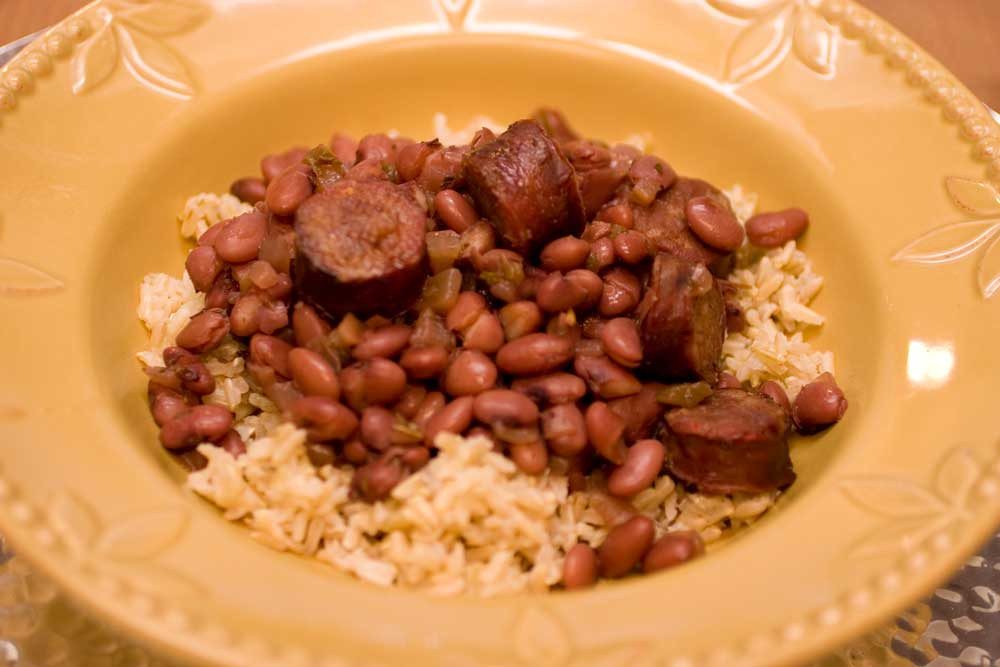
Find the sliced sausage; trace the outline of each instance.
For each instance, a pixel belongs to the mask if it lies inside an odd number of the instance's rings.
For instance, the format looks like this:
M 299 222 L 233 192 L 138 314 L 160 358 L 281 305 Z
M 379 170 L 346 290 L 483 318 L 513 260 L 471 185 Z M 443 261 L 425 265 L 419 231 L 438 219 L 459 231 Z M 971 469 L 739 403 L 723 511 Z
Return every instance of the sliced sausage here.
M 721 389 L 695 407 L 675 409 L 665 416 L 670 436 L 666 439 L 668 467 L 673 475 L 707 493 L 756 493 L 787 487 L 795 478 L 790 459 L 787 438 L 790 420 L 784 410 L 768 398 L 740 389 Z
M 532 254 L 550 241 L 566 235 L 580 235 L 584 226 L 584 208 L 574 171 L 555 143 L 536 121 L 524 120 L 515 123 L 495 140 L 479 146 L 467 157 L 464 167 L 466 186 L 474 201 L 477 209 L 496 229 L 507 246 L 526 255 Z
M 427 219 L 426 201 L 412 187 L 398 186 L 388 182 L 339 181 L 325 191 L 311 197 L 300 206 L 295 215 L 296 251 L 294 278 L 300 297 L 331 318 L 349 313 L 395 315 L 410 307 L 420 295 L 426 273 L 425 226 Z

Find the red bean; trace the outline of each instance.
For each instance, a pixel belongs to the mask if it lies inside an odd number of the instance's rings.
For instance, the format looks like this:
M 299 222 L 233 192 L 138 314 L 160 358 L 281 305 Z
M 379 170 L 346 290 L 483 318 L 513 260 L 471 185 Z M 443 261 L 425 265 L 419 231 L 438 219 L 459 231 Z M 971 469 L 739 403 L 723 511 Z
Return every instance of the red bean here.
M 509 453 L 510 458 L 521 471 L 529 475 L 541 475 L 548 466 L 548 452 L 544 443 L 538 440 L 533 440 L 528 442 L 516 442 L 510 444 Z
M 832 374 L 824 373 L 802 388 L 796 398 L 794 404 L 792 414 L 794 422 L 798 430 L 803 433 L 814 433 L 835 423 L 841 419 L 847 410 L 848 402 L 844 394 L 837 384 Z
M 704 544 L 699 534 L 693 531 L 674 531 L 666 534 L 654 543 L 645 556 L 643 563 L 643 570 L 646 574 L 673 567 L 704 554 Z
M 638 279 L 629 271 L 619 268 L 612 268 L 604 277 L 605 284 L 598 308 L 598 312 L 604 317 L 613 317 L 623 315 L 632 311 L 639 302 L 641 295 L 641 289 Z
M 588 441 L 587 429 L 583 415 L 575 404 L 567 403 L 553 406 L 541 413 L 542 433 L 547 443 L 554 453 L 568 457 L 576 455 L 586 448 Z
M 515 375 L 535 375 L 555 370 L 570 360 L 573 354 L 573 342 L 565 338 L 544 333 L 532 333 L 505 344 L 496 354 L 496 364 L 503 372 Z
M 492 389 L 481 393 L 476 397 L 473 407 L 475 417 L 481 422 L 492 425 L 498 423 L 527 426 L 535 424 L 539 418 L 539 412 L 537 407 L 532 401 L 522 394 L 508 389 Z
M 613 246 L 617 257 L 627 264 L 637 264 L 646 260 L 651 254 L 653 249 L 648 237 L 642 232 L 635 230 L 630 230 L 618 234 L 613 240 Z
M 257 258 L 258 252 L 267 232 L 267 219 L 263 214 L 256 210 L 241 215 L 223 224 L 214 241 L 213 246 L 219 257 L 224 261 L 235 264 L 247 262 Z
M 176 338 L 176 344 L 194 353 L 199 354 L 215 348 L 229 332 L 229 321 L 223 309 L 208 309 L 192 317 L 188 324 L 179 332 Z
M 452 230 L 459 233 L 463 232 L 479 220 L 479 217 L 472 205 L 459 193 L 449 188 L 438 192 L 434 198 L 435 209 L 439 218 Z
M 411 327 L 400 324 L 391 324 L 374 330 L 367 330 L 363 335 L 361 341 L 352 349 L 352 355 L 359 360 L 368 360 L 376 357 L 391 358 L 397 356 L 408 345 L 412 331 Z
M 638 328 L 634 321 L 628 318 L 616 318 L 609 321 L 601 328 L 599 336 L 604 352 L 613 360 L 623 366 L 630 368 L 636 368 L 642 360 L 642 347 Z
M 602 238 L 594 241 L 591 245 L 591 250 L 586 263 L 587 268 L 593 271 L 601 271 L 615 263 L 616 255 L 613 240 L 609 238 Z
M 403 353 L 400 359 L 400 365 L 411 379 L 418 380 L 424 380 L 436 377 L 444 371 L 449 361 L 449 352 L 445 347 L 438 345 L 427 346 L 409 347 Z
M 743 229 L 730 209 L 709 196 L 701 196 L 690 199 L 686 205 L 685 214 L 689 226 L 696 236 L 707 245 L 723 252 L 733 252 L 742 245 L 744 237 Z
M 565 272 L 583 266 L 592 247 L 588 242 L 573 236 L 566 236 L 551 242 L 542 249 L 540 256 L 540 264 L 546 271 L 560 271 Z
M 165 448 L 173 450 L 191 447 L 207 441 L 215 441 L 224 437 L 231 427 L 233 422 L 233 414 L 226 408 L 216 405 L 196 405 L 178 415 L 173 419 L 165 423 L 160 432 L 160 441 Z
M 265 199 L 267 186 L 263 180 L 258 178 L 242 178 L 233 182 L 230 188 L 230 193 L 242 201 L 251 205 L 255 205 Z
M 766 396 L 783 408 L 787 415 L 792 413 L 792 407 L 784 388 L 778 383 L 772 380 L 768 380 L 761 384 L 759 390 L 762 395 Z
M 797 208 L 791 208 L 785 210 L 758 214 L 746 221 L 746 235 L 752 244 L 767 248 L 779 247 L 791 240 L 796 239 L 806 231 L 809 223 L 808 215 L 804 210 Z
M 492 354 L 498 351 L 504 343 L 504 332 L 499 318 L 491 312 L 484 312 L 463 332 L 463 348 L 479 350 L 487 354 Z
M 574 403 L 583 397 L 587 390 L 584 381 L 579 377 L 569 373 L 560 372 L 529 378 L 523 378 L 515 379 L 511 384 L 512 390 L 519 391 L 538 403 L 545 403 L 554 405 L 566 403 Z
M 582 354 L 578 352 L 574 364 L 574 370 L 587 384 L 591 391 L 602 398 L 609 399 L 620 398 L 638 393 L 642 387 L 641 383 L 634 374 L 626 370 L 603 355 L 596 355 Z
M 394 403 L 402 394 L 406 387 L 406 374 L 400 366 L 389 360 L 382 358 L 375 358 L 367 361 L 358 362 L 344 369 L 340 376 L 341 390 L 349 405 L 356 410 L 360 410 L 369 405 L 382 405 Z
M 266 194 L 266 203 L 270 211 L 275 214 L 285 216 L 292 215 L 297 209 L 313 192 L 313 186 L 310 176 L 313 170 L 306 164 L 297 164 L 286 169 L 268 184 Z
M 584 302 L 587 298 L 587 293 L 584 289 L 568 279 L 558 272 L 554 272 L 540 283 L 536 297 L 538 305 L 542 310 L 550 313 L 571 310 Z
M 464 396 L 455 399 L 442 408 L 428 420 L 424 433 L 424 442 L 429 446 L 434 445 L 434 440 L 439 433 L 446 432 L 460 434 L 469 428 L 472 423 L 474 396 Z
M 610 409 L 606 403 L 597 401 L 589 405 L 584 416 L 588 438 L 594 449 L 606 459 L 617 465 L 622 465 L 626 461 L 627 449 L 623 440 L 623 435 L 625 424 L 624 420 Z
M 506 340 L 510 341 L 521 337 L 536 330 L 540 327 L 542 319 L 541 311 L 533 301 L 515 301 L 502 307 L 499 312 L 499 318 Z
M 443 380 L 443 387 L 448 394 L 455 396 L 474 395 L 491 388 L 497 383 L 497 369 L 494 363 L 488 356 L 477 350 L 464 350 L 458 354 L 448 367 Z
M 312 350 L 302 347 L 298 347 L 289 351 L 287 355 L 287 366 L 290 376 L 298 387 L 305 395 L 324 396 L 338 401 L 340 394 L 340 383 L 335 370 L 323 356 Z
M 577 543 L 566 554 L 563 569 L 563 584 L 567 590 L 573 590 L 590 587 L 596 582 L 599 568 L 597 553 L 587 543 Z
M 212 247 L 207 245 L 195 247 L 186 258 L 185 267 L 196 290 L 206 292 L 211 288 L 216 278 L 223 268 L 223 264 Z
M 652 545 L 655 535 L 655 526 L 652 520 L 645 516 L 638 515 L 611 529 L 598 551 L 598 555 L 601 567 L 601 576 L 608 578 L 617 578 L 627 574 L 641 561 Z
M 293 347 L 279 338 L 263 334 L 255 334 L 250 340 L 250 357 L 254 362 L 272 367 L 280 374 L 287 378 L 292 377 L 289 364 L 289 354 Z
M 307 396 L 295 400 L 290 403 L 287 410 L 287 415 L 289 419 L 299 426 L 306 429 L 309 439 L 318 442 L 324 442 L 334 440 L 344 440 L 357 430 L 359 422 L 355 413 L 340 403 L 328 397 L 316 396 Z
M 308 148 L 297 147 L 289 150 L 283 153 L 268 155 L 261 160 L 261 171 L 265 181 L 268 182 L 276 177 L 287 168 L 301 162 L 308 152 Z
M 619 497 L 631 497 L 650 486 L 659 475 L 665 456 L 664 445 L 657 440 L 648 439 L 637 442 L 629 447 L 623 463 L 612 471 L 608 477 L 607 486 L 609 492 Z

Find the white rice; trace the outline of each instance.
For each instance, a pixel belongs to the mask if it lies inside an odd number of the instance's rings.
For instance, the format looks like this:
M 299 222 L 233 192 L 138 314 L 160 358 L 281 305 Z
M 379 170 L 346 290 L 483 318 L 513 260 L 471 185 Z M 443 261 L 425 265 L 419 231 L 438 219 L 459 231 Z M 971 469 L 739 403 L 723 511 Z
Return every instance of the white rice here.
M 567 478 L 549 473 L 536 477 L 522 474 L 507 457 L 492 452 L 489 440 L 443 434 L 437 439 L 438 455 L 426 466 L 397 486 L 387 500 L 371 504 L 350 498 L 351 467 L 314 467 L 306 456 L 304 431 L 282 421 L 276 406 L 264 396 L 244 368 L 241 344 L 229 337 L 205 361 L 218 382 L 216 391 L 204 399 L 235 411 L 235 428 L 248 444 L 247 454 L 237 459 L 210 443 L 199 446 L 209 465 L 189 475 L 187 486 L 219 507 L 226 519 L 246 524 L 254 538 L 276 549 L 313 557 L 373 584 L 404 586 L 442 595 L 466 594 L 488 596 L 524 591 L 543 591 L 560 580 L 565 551 L 580 540 L 598 546 L 607 530 L 588 493 L 568 493 Z M 756 383 L 768 378 L 783 381 L 791 395 L 821 372 L 834 370 L 832 353 L 815 350 L 803 337 L 806 330 L 823 325 L 823 318 L 808 306 L 823 284 L 804 253 L 793 242 L 757 257 L 742 249 L 731 277 L 748 324 L 744 332 L 727 337 L 723 365 L 741 379 Z M 778 493 L 721 495 L 687 493 L 666 474 L 634 498 L 633 505 L 656 522 L 658 534 L 676 530 L 697 530 L 707 543 L 715 542 L 755 520 L 773 505 Z M 147 365 L 162 365 L 162 351 L 205 302 L 185 274 L 179 279 L 151 273 L 141 285 L 138 313 L 150 332 L 149 348 L 137 356 Z M 200 194 L 190 199 L 179 219 L 183 236 L 195 237 L 211 226 L 246 209 L 227 195 Z M 741 221 L 753 214 L 757 199 L 737 186 L 727 192 Z M 442 122 L 437 132 L 443 141 L 448 127 Z

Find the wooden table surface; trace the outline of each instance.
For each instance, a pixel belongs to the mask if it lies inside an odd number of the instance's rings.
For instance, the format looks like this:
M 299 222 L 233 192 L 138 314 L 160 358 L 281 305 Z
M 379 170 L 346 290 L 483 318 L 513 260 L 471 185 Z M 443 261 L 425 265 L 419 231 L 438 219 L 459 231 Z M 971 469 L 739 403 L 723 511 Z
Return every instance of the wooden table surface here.
M 988 104 L 1000 110 L 1000 0 L 860 0 L 909 35 L 948 67 Z M 53 23 L 86 4 L 86 0 L 0 0 L 0 45 Z

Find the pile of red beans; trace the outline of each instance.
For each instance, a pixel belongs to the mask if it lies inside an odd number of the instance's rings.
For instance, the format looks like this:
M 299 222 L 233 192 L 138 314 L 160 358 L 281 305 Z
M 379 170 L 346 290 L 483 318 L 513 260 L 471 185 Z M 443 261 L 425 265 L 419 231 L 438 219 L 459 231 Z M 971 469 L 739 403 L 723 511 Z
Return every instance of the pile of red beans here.
M 600 175 L 579 181 L 589 221 L 581 234 L 554 237 L 536 252 L 519 252 L 503 241 L 462 189 L 462 170 L 472 150 L 495 139 L 484 129 L 469 146 L 444 146 L 375 134 L 356 143 L 343 135 L 311 151 L 298 148 L 262 159 L 261 177 L 236 180 L 231 191 L 254 210 L 209 228 L 188 256 L 185 268 L 206 302 L 164 354 L 164 367 L 148 369 L 150 405 L 163 445 L 195 469 L 206 462 L 194 447 L 210 441 L 239 457 L 246 450 L 228 409 L 200 402 L 216 385 L 201 358 L 230 336 L 246 344 L 246 365 L 256 390 L 269 396 L 286 418 L 308 432 L 308 457 L 316 465 L 354 465 L 353 492 L 367 502 L 386 498 L 396 484 L 434 457 L 434 437 L 442 432 L 486 436 L 526 474 L 538 475 L 548 469 L 568 475 L 572 490 L 591 490 L 614 526 L 598 551 L 579 544 L 566 557 L 565 586 L 577 587 L 642 568 L 652 572 L 700 554 L 704 548 L 696 533 L 670 533 L 654 543 L 654 523 L 633 510 L 627 499 L 649 487 L 665 468 L 667 451 L 659 434 L 665 408 L 694 406 L 714 392 L 741 384 L 709 363 L 710 375 L 664 385 L 639 371 L 645 355 L 635 312 L 645 294 L 652 258 L 659 252 L 656 237 L 633 228 L 633 211 L 654 201 L 677 178 L 663 161 L 623 146 L 614 149 L 626 165 L 610 190 Z M 303 297 L 295 279 L 296 211 L 317 192 L 349 182 L 406 185 L 427 212 L 416 301 L 394 316 L 343 314 L 336 317 Z M 744 231 L 727 210 L 705 196 L 690 198 L 685 231 L 713 259 L 741 245 Z M 830 377 L 805 390 L 793 407 L 776 382 L 761 389 L 804 431 L 832 424 L 842 415 L 847 402 Z M 771 248 L 803 233 L 807 220 L 801 211 L 791 210 L 757 217 L 747 229 L 753 241 Z M 573 154 L 577 170 L 599 150 L 567 143 L 560 149 Z M 739 326 L 739 307 L 726 303 L 729 327 Z M 558 116 L 541 117 L 549 134 L 559 135 Z M 601 187 L 609 191 L 595 212 L 590 210 Z

